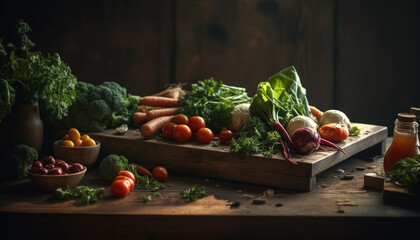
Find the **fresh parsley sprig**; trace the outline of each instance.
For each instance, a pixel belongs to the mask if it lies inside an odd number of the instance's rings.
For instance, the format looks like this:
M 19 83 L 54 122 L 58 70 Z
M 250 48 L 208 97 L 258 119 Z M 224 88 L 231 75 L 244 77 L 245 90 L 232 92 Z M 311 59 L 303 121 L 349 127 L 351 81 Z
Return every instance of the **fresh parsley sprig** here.
M 105 189 L 103 188 L 98 188 L 96 189 L 85 186 L 77 186 L 71 189 L 68 185 L 66 188 L 57 188 L 51 197 L 47 199 L 47 201 L 54 202 L 60 202 L 72 200 L 76 199 L 80 199 L 83 205 L 89 205 L 94 203 L 100 198 L 101 198 L 105 196 Z
M 193 186 L 192 188 L 188 189 L 182 191 L 181 194 L 184 197 L 182 198 L 186 198 L 190 201 L 195 201 L 199 199 L 200 198 L 204 197 L 206 193 L 205 191 L 205 187 L 203 186 Z

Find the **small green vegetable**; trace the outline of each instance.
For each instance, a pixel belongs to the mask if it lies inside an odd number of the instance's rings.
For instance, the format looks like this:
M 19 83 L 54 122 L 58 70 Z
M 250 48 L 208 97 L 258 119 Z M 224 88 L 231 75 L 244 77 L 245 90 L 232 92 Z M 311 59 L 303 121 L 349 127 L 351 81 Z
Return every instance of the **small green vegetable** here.
M 187 198 L 190 201 L 194 201 L 198 200 L 198 199 L 203 197 L 206 193 L 205 192 L 205 187 L 203 186 L 198 186 L 200 187 L 194 186 L 190 189 L 187 189 L 182 191 L 181 194 L 183 197 L 183 198 Z
M 361 130 L 358 126 L 355 125 L 350 129 L 349 134 L 351 136 L 355 136 L 359 135 Z
M 152 201 L 152 197 L 148 195 L 143 195 L 142 198 L 144 203 L 147 203 Z
M 38 159 L 38 155 L 37 150 L 33 148 L 24 144 L 20 144 L 18 145 L 17 145 L 9 151 L 7 155 L 6 154 L 7 167 L 15 170 L 13 175 L 19 179 L 26 178 L 27 176 L 26 171 L 25 173 L 26 168 L 30 166 L 32 163 Z
M 96 189 L 85 186 L 77 186 L 71 189 L 68 185 L 67 187 L 63 189 L 61 188 L 57 188 L 51 197 L 47 199 L 47 201 L 54 202 L 63 201 L 67 201 L 75 199 L 80 199 L 83 205 L 89 205 L 94 203 L 100 198 L 104 197 L 105 195 L 105 189 L 103 188 L 98 188 Z
M 126 158 L 122 155 L 110 154 L 102 160 L 99 166 L 99 173 L 101 177 L 102 178 L 108 181 L 113 181 L 120 171 L 125 170 L 129 170 L 127 169 L 128 165 L 128 159 Z
M 412 158 L 406 158 L 401 160 L 397 162 L 390 168 L 394 170 L 393 172 L 387 172 L 387 174 L 392 180 L 397 182 L 403 186 L 408 188 L 409 191 L 416 193 L 420 193 L 420 155 L 417 155 Z

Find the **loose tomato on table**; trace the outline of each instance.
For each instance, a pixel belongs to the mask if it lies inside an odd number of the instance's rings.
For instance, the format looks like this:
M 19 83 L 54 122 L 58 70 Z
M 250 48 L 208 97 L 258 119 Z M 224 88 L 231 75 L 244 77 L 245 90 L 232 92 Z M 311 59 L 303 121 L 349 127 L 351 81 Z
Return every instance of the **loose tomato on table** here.
M 200 129 L 205 127 L 205 121 L 202 117 L 198 116 L 194 116 L 190 118 L 189 118 L 188 122 L 188 126 L 189 126 L 192 132 L 196 132 Z
M 131 178 L 135 183 L 136 179 L 136 178 L 134 174 L 130 171 L 126 170 L 124 170 L 120 171 L 117 175 L 118 176 L 125 176 Z
M 110 190 L 114 197 L 123 197 L 127 196 L 130 192 L 131 190 L 131 186 L 129 181 L 127 180 L 118 179 L 120 180 L 114 180 L 110 187 Z
M 233 132 L 227 129 L 223 129 L 219 134 L 219 139 L 220 143 L 225 144 L 229 143 L 231 139 L 232 139 L 234 135 Z
M 173 139 L 173 134 L 174 130 L 177 125 L 177 124 L 173 122 L 169 122 L 165 124 L 162 128 L 162 137 L 169 140 Z
M 214 136 L 214 135 L 211 129 L 207 128 L 202 128 L 197 131 L 197 136 L 196 136 L 199 143 L 203 144 L 207 144 L 211 142 L 213 140 Z
M 184 124 L 178 124 L 174 129 L 173 133 L 173 137 L 175 141 L 181 143 L 186 142 L 191 138 L 192 134 L 192 132 L 189 126 Z
M 122 175 L 118 175 L 114 180 L 114 181 L 119 180 L 125 180 L 129 182 L 130 184 L 130 191 L 134 189 L 135 183 L 135 182 L 132 178 Z
M 166 180 L 168 176 L 168 172 L 164 167 L 158 166 L 159 167 L 155 167 L 152 173 L 152 177 L 156 180 L 162 182 Z

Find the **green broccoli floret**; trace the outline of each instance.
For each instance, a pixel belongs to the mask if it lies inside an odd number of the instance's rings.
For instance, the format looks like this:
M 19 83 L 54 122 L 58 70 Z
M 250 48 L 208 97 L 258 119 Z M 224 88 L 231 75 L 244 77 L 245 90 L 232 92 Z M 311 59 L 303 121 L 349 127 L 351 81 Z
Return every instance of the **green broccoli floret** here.
M 77 93 L 76 95 L 79 96 L 81 94 L 89 92 L 95 87 L 93 84 L 80 81 L 78 81 L 76 85 L 75 89 Z
M 104 119 L 106 117 L 111 113 L 111 110 L 107 103 L 107 102 L 101 99 L 97 99 L 99 100 L 95 100 L 89 103 L 88 108 L 88 114 L 91 119 L 94 119 L 100 121 Z
M 20 179 L 27 177 L 27 175 L 25 171 L 27 167 L 29 167 L 32 163 L 38 159 L 38 154 L 36 149 L 32 147 L 28 146 L 24 144 L 19 144 L 9 151 L 6 157 L 6 160 L 10 169 L 15 169 L 16 173 L 15 176 Z
M 118 96 L 125 97 L 127 95 L 127 91 L 126 88 L 123 87 L 118 84 L 119 83 L 113 82 L 104 82 L 100 85 L 102 85 L 110 89 L 115 93 L 117 93 L 120 95 Z
M 126 170 L 128 166 L 128 159 L 126 158 L 122 155 L 118 156 L 117 154 L 111 154 L 109 155 L 103 159 L 99 166 L 99 171 L 101 178 L 102 178 L 108 181 L 113 181 L 119 172 L 123 170 Z

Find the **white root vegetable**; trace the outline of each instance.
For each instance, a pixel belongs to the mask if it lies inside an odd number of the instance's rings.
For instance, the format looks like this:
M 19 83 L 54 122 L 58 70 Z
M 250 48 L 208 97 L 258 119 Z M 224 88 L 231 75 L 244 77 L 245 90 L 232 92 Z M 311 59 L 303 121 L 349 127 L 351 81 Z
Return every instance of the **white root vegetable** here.
M 244 103 L 242 104 L 240 104 L 236 105 L 232 113 L 232 120 L 228 127 L 229 129 L 233 131 L 238 132 L 240 131 L 242 125 L 250 118 L 250 114 L 249 110 L 250 104 Z

